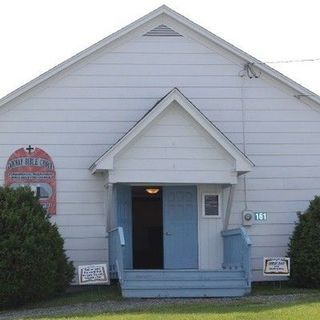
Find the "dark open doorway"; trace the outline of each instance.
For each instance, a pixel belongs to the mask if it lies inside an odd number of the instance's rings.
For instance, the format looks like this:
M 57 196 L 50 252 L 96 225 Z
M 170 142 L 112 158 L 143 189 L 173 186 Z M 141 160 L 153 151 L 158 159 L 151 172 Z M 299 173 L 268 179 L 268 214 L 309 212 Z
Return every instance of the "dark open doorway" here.
M 162 207 L 162 191 L 161 187 L 150 187 L 134 186 L 132 189 L 132 212 L 133 234 L 133 269 L 163 269 L 163 230 Z

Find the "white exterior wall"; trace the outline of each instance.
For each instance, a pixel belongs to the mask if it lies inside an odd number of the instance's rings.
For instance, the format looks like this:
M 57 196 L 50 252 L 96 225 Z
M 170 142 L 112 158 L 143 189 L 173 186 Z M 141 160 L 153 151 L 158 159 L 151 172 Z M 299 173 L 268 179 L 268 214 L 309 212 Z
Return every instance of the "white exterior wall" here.
M 262 256 L 285 255 L 289 236 L 294 226 L 296 211 L 305 209 L 315 194 L 319 194 L 320 182 L 320 112 L 297 100 L 290 91 L 278 85 L 275 81 L 265 80 L 263 74 L 258 80 L 239 77 L 242 66 L 236 58 L 232 59 L 218 48 L 210 48 L 204 39 L 202 44 L 188 37 L 138 37 L 100 53 L 64 72 L 23 97 L 8 104 L 0 114 L 0 176 L 3 180 L 6 161 L 13 151 L 29 144 L 43 148 L 54 159 L 57 175 L 57 215 L 53 217 L 66 241 L 65 245 L 69 256 L 76 264 L 105 262 L 107 258 L 105 235 L 104 178 L 98 174 L 92 176 L 87 168 L 113 144 L 162 97 L 173 87 L 177 87 L 226 135 L 245 153 L 257 165 L 247 177 L 247 187 L 246 194 L 248 209 L 268 212 L 268 222 L 253 225 L 249 230 L 253 243 L 253 258 L 254 280 L 261 279 Z M 241 222 L 241 212 L 245 207 L 244 185 L 242 177 L 236 189 L 230 222 L 230 228 L 239 226 Z M 172 26 L 181 33 L 187 32 L 182 26 Z

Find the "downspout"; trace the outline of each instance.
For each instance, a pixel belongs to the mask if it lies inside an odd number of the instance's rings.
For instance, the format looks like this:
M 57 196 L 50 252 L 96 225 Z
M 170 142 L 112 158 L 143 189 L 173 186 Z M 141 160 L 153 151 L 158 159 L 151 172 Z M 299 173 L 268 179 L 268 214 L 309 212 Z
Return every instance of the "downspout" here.
M 246 114 L 245 112 L 244 93 L 244 87 L 246 66 L 239 75 L 241 78 L 241 110 L 242 114 L 241 118 L 242 124 L 242 136 L 243 146 L 242 150 L 245 155 L 246 153 L 246 149 L 245 122 L 245 118 Z M 228 229 L 231 213 L 234 195 L 236 185 L 231 185 L 229 189 L 229 194 L 226 211 L 226 215 L 225 217 L 223 230 L 227 230 Z M 245 209 L 243 210 L 247 210 L 247 185 L 246 176 L 245 174 L 243 178 L 244 188 L 244 199 Z
M 240 73 L 241 81 L 241 98 L 242 124 L 242 132 L 243 148 L 243 152 L 246 156 L 246 137 L 245 122 L 246 114 L 244 98 L 244 87 L 245 77 L 245 73 L 241 74 Z M 244 210 L 246 210 L 248 209 L 247 200 L 247 180 L 246 175 L 245 173 L 243 177 L 244 189 L 244 202 L 245 206 Z M 256 78 L 259 76 L 255 77 Z

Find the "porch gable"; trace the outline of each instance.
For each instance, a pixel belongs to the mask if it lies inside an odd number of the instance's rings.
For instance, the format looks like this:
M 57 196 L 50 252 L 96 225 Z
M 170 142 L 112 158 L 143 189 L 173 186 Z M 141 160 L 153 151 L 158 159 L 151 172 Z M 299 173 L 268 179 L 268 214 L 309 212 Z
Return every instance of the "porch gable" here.
M 251 161 L 177 89 L 173 90 L 161 100 L 125 135 L 92 165 L 90 169 L 94 172 L 108 171 L 109 182 L 114 183 L 118 182 L 145 183 L 229 183 L 233 184 L 237 183 L 237 175 L 250 171 L 253 165 Z

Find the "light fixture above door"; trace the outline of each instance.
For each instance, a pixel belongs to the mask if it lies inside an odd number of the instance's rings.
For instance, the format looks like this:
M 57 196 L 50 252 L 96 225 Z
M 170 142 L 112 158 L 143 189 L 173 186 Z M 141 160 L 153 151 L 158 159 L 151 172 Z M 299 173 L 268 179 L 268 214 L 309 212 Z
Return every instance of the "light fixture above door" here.
M 157 194 L 158 193 L 160 189 L 155 187 L 149 187 L 145 189 L 146 192 L 150 194 Z

